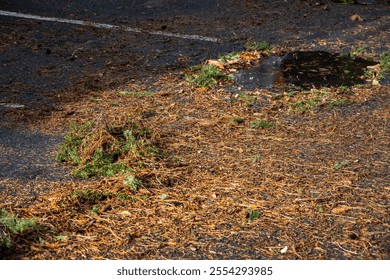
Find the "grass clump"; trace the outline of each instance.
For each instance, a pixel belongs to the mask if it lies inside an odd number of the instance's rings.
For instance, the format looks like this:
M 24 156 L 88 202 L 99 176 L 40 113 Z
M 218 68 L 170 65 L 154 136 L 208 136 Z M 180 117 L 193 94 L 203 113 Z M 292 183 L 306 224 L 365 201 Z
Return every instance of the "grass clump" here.
M 271 48 L 271 44 L 267 42 L 258 42 L 254 41 L 256 42 L 249 42 L 245 45 L 245 49 L 248 51 L 269 51 Z
M 222 70 L 217 67 L 213 65 L 201 65 L 203 66 L 198 66 L 192 67 L 193 73 L 191 74 L 187 74 L 185 77 L 188 82 L 196 84 L 199 87 L 209 87 L 214 86 L 218 84 L 218 81 L 224 80 L 226 81 L 233 80 L 233 76 L 231 75 L 225 74 Z
M 255 128 L 255 129 L 259 128 L 264 129 L 271 129 L 275 127 L 275 123 L 269 121 L 263 120 L 255 120 L 250 123 L 251 128 Z
M 339 106 L 346 106 L 350 104 L 350 101 L 347 99 L 334 99 L 329 102 L 328 107 L 331 108 Z
M 241 53 L 236 51 L 225 55 L 223 55 L 218 58 L 218 62 L 219 61 L 223 63 L 227 63 L 239 60 L 241 56 Z
M 142 186 L 142 183 L 132 175 L 127 175 L 123 181 L 123 184 L 131 189 L 131 190 L 136 191 Z
M 320 99 L 316 97 L 305 100 L 304 100 L 291 104 L 289 108 L 290 108 L 291 111 L 298 112 L 304 112 L 313 110 L 313 109 L 319 105 L 320 101 Z
M 10 249 L 13 243 L 12 239 L 15 235 L 19 235 L 23 234 L 32 229 L 36 227 L 36 223 L 35 219 L 21 219 L 16 215 L 12 215 L 8 213 L 5 209 L 0 209 L 0 249 Z
M 247 218 L 249 222 L 252 222 L 260 218 L 261 216 L 261 212 L 257 210 L 250 210 L 247 214 Z
M 111 196 L 109 195 L 111 194 L 104 194 L 96 191 L 90 190 L 81 190 L 80 189 L 72 191 L 71 195 L 77 198 L 80 202 L 91 203 L 96 203 L 99 201 L 101 201 Z
M 340 169 L 348 166 L 352 163 L 348 160 L 345 160 L 341 162 L 336 162 L 333 166 L 334 169 Z
M 122 90 L 124 91 L 119 91 L 118 90 L 117 95 L 130 97 L 139 98 L 149 97 L 154 95 L 154 93 L 150 91 L 132 91 Z
M 68 162 L 75 166 L 73 173 L 74 176 L 86 179 L 95 176 L 111 177 L 119 173 L 131 172 L 133 167 L 137 167 L 141 162 L 145 162 L 149 158 L 157 155 L 158 149 L 150 143 L 150 133 L 147 129 L 143 129 L 133 121 L 128 120 L 123 123 L 116 124 L 115 122 L 107 124 L 102 124 L 98 125 L 92 122 L 88 122 L 80 125 L 71 124 L 71 132 L 65 136 L 64 141 L 61 145 L 56 158 L 58 162 Z
M 390 73 L 390 52 L 382 52 L 380 56 L 380 70 L 378 76 L 379 79 L 383 79 L 385 74 L 386 74 Z
M 333 2 L 338 3 L 347 4 L 351 4 L 353 5 L 358 4 L 358 1 L 356 0 L 333 0 Z
M 230 123 L 235 124 L 242 124 L 245 120 L 244 118 L 240 117 L 235 117 L 230 119 Z
M 257 99 L 257 97 L 256 96 L 252 96 L 248 94 L 244 93 L 239 93 L 241 94 L 238 94 L 237 98 L 240 100 L 244 101 L 245 103 L 248 107 L 252 106 L 256 103 Z

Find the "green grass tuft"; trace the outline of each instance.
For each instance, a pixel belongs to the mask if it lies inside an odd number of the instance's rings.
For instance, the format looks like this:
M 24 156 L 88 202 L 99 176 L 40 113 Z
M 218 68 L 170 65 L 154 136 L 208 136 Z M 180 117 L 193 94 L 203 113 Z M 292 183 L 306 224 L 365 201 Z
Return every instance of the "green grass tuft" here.
M 56 159 L 60 162 L 68 162 L 75 166 L 72 174 L 77 177 L 86 179 L 95 176 L 112 177 L 119 173 L 131 172 L 132 170 L 125 158 L 130 157 L 135 160 L 130 163 L 136 165 L 145 161 L 145 158 L 152 157 L 158 155 L 158 149 L 149 142 L 150 131 L 146 129 L 141 129 L 136 123 L 127 123 L 123 125 L 100 127 L 96 126 L 92 121 L 86 124 L 80 125 L 71 124 L 72 129 L 70 133 L 66 135 L 58 153 Z
M 269 121 L 263 120 L 255 120 L 250 123 L 251 128 L 255 128 L 270 129 L 274 128 L 276 126 L 275 123 Z
M 261 216 L 261 212 L 257 210 L 250 210 L 247 215 L 247 218 L 249 222 L 252 222 L 260 218 Z
M 21 219 L 16 215 L 11 215 L 4 209 L 0 209 L 0 248 L 4 248 L 9 249 L 12 247 L 13 242 L 13 238 L 15 235 L 19 235 L 23 234 L 32 229 L 34 229 L 37 225 L 35 219 Z
M 271 48 L 271 44 L 267 42 L 259 42 L 253 41 L 255 42 L 249 42 L 245 45 L 245 49 L 249 51 L 269 51 Z
M 204 65 L 200 66 L 196 66 L 191 69 L 195 72 L 191 74 L 187 74 L 185 77 L 188 82 L 196 84 L 199 87 L 209 87 L 214 86 L 218 84 L 218 81 L 223 80 L 227 81 L 229 80 L 233 80 L 233 76 L 225 74 L 222 70 L 212 65 Z

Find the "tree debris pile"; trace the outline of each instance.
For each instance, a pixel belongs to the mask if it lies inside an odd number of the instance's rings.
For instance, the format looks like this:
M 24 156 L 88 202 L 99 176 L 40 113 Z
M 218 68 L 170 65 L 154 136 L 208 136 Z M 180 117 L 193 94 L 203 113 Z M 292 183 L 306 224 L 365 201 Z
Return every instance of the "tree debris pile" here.
M 96 151 L 100 150 L 113 159 L 109 164 L 123 163 L 125 168 L 109 176 L 102 176 L 101 169 L 88 173 L 88 179 L 61 182 L 37 182 L 37 188 L 40 184 L 57 185 L 56 190 L 26 206 L 22 203 L 14 205 L 4 204 L 0 206 L 13 211 L 23 218 L 35 219 L 42 229 L 33 232 L 28 241 L 18 240 L 12 253 L 4 257 L 23 259 L 382 259 L 389 259 L 389 213 L 388 124 L 390 103 L 388 86 L 284 91 L 280 94 L 272 94 L 266 91 L 232 93 L 221 87 L 198 88 L 184 80 L 181 75 L 172 74 L 161 78 L 153 87 L 153 94 L 120 94 L 116 91 L 102 91 L 96 100 L 86 100 L 75 105 L 71 104 L 47 122 L 60 123 L 71 122 L 88 125 L 82 128 L 73 129 L 73 137 L 82 135 L 78 141 L 78 160 L 83 168 L 96 157 Z M 151 91 L 142 85 L 129 84 L 122 92 L 135 93 Z M 68 151 L 61 159 L 71 161 L 72 153 Z M 130 147 L 129 143 L 132 135 L 136 144 Z M 66 114 L 76 109 L 75 114 Z M 144 127 L 151 129 L 144 133 Z

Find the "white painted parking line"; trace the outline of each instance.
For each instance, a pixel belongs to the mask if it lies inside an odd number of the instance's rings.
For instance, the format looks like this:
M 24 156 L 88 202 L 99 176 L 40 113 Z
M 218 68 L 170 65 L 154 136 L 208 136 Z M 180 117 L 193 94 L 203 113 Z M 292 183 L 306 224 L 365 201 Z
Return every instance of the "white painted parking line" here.
M 113 29 L 124 30 L 129 32 L 138 33 L 142 33 L 161 36 L 170 37 L 193 40 L 213 42 L 217 42 L 220 41 L 216 38 L 204 36 L 196 35 L 191 35 L 174 33 L 159 31 L 146 31 L 141 29 L 128 27 L 123 27 L 115 25 L 100 23 L 93 22 L 82 20 L 77 20 L 69 19 L 54 17 L 49 17 L 27 14 L 0 10 L 0 15 L 13 17 L 37 20 L 54 22 L 63 23 L 86 26 L 90 26 L 98 28 L 109 29 Z
M 12 103 L 0 103 L 1 108 L 2 107 L 9 108 L 23 108 L 26 106 L 22 104 Z

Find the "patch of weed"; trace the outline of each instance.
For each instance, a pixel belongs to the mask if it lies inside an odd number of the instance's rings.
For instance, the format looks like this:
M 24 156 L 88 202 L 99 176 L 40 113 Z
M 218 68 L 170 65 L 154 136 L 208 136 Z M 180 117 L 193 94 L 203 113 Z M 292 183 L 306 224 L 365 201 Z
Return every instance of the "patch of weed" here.
M 333 0 L 333 2 L 338 3 L 346 4 L 350 4 L 355 5 L 353 4 L 358 4 L 358 1 L 356 0 Z
M 124 90 L 122 91 L 118 91 L 117 94 L 118 95 L 130 97 L 140 98 L 153 96 L 154 94 L 153 92 L 149 91 L 138 91 L 132 92 L 134 91 L 128 91 Z
M 98 98 L 92 97 L 90 99 L 91 102 L 97 102 L 100 100 Z
M 76 165 L 80 163 L 81 161 L 78 150 L 82 143 L 84 139 L 88 134 L 93 126 L 93 122 L 88 122 L 82 125 L 78 125 L 72 122 L 71 124 L 70 122 L 71 132 L 67 134 L 64 138 L 64 140 L 60 146 L 60 149 L 55 159 L 59 162 L 68 161 Z
M 71 192 L 71 195 L 76 197 L 80 202 L 85 203 L 89 203 L 93 204 L 103 200 L 111 196 L 110 194 L 105 194 L 91 190 L 82 190 L 78 189 Z
M 390 52 L 384 52 L 380 54 L 380 71 L 378 75 L 379 80 L 380 79 L 383 79 L 385 74 L 386 74 L 390 73 Z
M 238 94 L 237 98 L 240 100 L 244 101 L 247 106 L 254 106 L 252 105 L 256 102 L 257 98 L 256 96 L 252 96 L 248 94 L 244 93 L 239 93 L 241 94 Z
M 119 192 L 116 195 L 120 200 L 129 201 L 135 202 L 136 200 L 131 196 L 125 193 Z
M 350 104 L 350 101 L 347 99 L 334 99 L 329 102 L 328 107 L 331 108 L 338 106 L 346 106 Z
M 250 210 L 247 215 L 247 218 L 249 222 L 252 222 L 256 220 L 261 217 L 261 212 L 257 210 Z
M 8 213 L 5 209 L 0 209 L 0 248 L 10 249 L 12 246 L 13 240 L 12 242 L 13 235 L 20 235 L 27 232 L 29 230 L 33 229 L 37 226 L 35 219 L 21 219 L 16 215 L 12 215 Z
M 318 206 L 317 204 L 317 210 L 319 213 L 323 213 L 324 212 L 324 208 L 323 205 L 319 204 Z
M 252 163 L 256 163 L 262 161 L 263 159 L 263 157 L 259 155 L 257 155 L 252 157 L 251 156 L 251 161 Z
M 139 125 L 133 122 L 127 122 L 123 124 L 113 124 L 102 126 L 98 126 L 91 122 L 86 123 L 88 124 L 80 125 L 71 124 L 72 131 L 66 135 L 58 153 L 56 159 L 60 162 L 68 162 L 76 166 L 73 171 L 74 176 L 86 179 L 95 176 L 101 176 L 110 177 L 119 173 L 123 173 L 131 170 L 130 162 L 125 160 L 127 156 L 133 159 L 132 164 L 136 165 L 145 160 L 145 158 L 157 156 L 158 152 L 157 147 L 153 146 L 148 139 L 151 133 L 146 129 L 141 129 Z
M 142 186 L 142 183 L 132 175 L 127 175 L 123 181 L 123 184 L 131 189 L 131 190 L 136 191 Z
M 310 98 L 312 99 L 303 100 L 296 103 L 291 104 L 289 107 L 290 110 L 296 112 L 301 112 L 310 111 L 312 110 L 319 105 L 320 101 L 320 99 L 318 98 Z
M 257 129 L 258 128 L 267 129 L 271 129 L 275 127 L 275 123 L 269 121 L 263 120 L 255 120 L 250 123 L 250 127 L 253 128 Z
M 364 45 L 359 47 L 355 49 L 354 49 L 349 52 L 349 56 L 352 58 L 355 58 L 360 55 L 364 54 L 367 50 L 367 46 Z
M 239 59 L 241 54 L 239 54 L 241 53 L 236 51 L 225 55 L 220 56 L 218 59 L 219 61 L 223 63 L 227 63 L 233 61 L 235 61 Z
M 233 117 L 235 118 L 231 118 L 230 121 L 231 123 L 236 124 L 240 124 L 244 122 L 245 120 L 244 118 L 240 117 Z
M 99 209 L 100 208 L 99 205 L 93 205 L 92 210 L 91 211 L 93 215 L 98 215 Z
M 213 65 L 201 65 L 203 66 L 198 66 L 192 67 L 193 72 L 195 73 L 185 75 L 185 77 L 188 82 L 196 84 L 199 87 L 209 87 L 217 85 L 218 81 L 223 80 L 227 81 L 232 80 L 233 80 L 233 76 L 225 74 L 222 70 Z
M 245 49 L 249 51 L 269 51 L 271 48 L 271 44 L 267 42 L 259 42 L 253 41 L 255 42 L 249 42 L 245 45 Z
M 56 236 L 54 236 L 55 239 L 59 241 L 65 240 L 69 237 L 61 235 L 60 235 Z
M 340 169 L 348 166 L 352 163 L 348 160 L 345 160 L 341 162 L 336 162 L 333 166 L 334 169 Z

